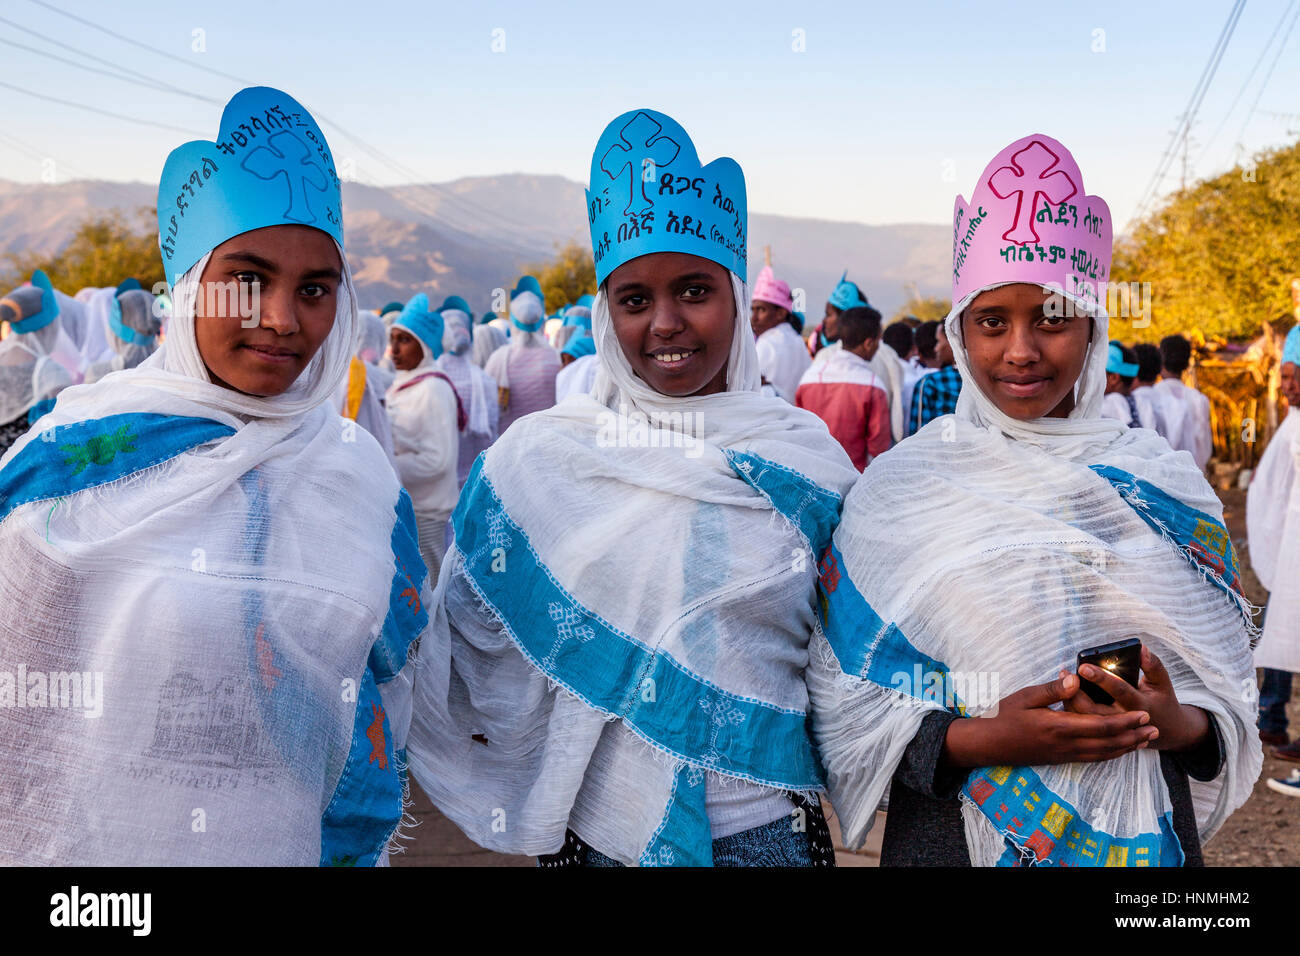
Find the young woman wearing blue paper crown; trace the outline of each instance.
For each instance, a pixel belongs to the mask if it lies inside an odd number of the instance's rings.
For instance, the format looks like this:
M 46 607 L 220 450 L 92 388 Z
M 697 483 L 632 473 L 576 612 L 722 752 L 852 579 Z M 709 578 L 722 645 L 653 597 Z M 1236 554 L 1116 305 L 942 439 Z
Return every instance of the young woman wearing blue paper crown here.
M 953 415 L 941 416 L 874 462 L 845 500 L 842 521 L 821 564 L 824 626 L 813 643 L 808 675 L 818 742 L 847 846 L 861 845 L 882 797 L 889 792 L 882 865 L 1176 866 L 1201 862 L 1201 845 L 1250 794 L 1262 763 L 1255 721 L 1250 618 L 1219 502 L 1193 460 L 1154 433 L 1100 417 L 1109 340 L 1104 290 L 1111 258 L 1111 219 L 1105 201 L 1085 194 L 1078 166 L 1060 142 L 1037 134 L 1006 146 L 987 167 L 968 203 L 956 197 L 952 309 L 944 324 L 964 383 Z M 1122 660 L 1113 654 L 1076 667 L 1081 651 L 1136 637 L 1133 685 L 1104 669 Z M 1079 678 L 1098 684 L 1112 702 L 1094 703 Z
M 818 418 L 762 394 L 745 285 L 746 211 L 743 173 L 728 157 L 702 166 L 684 129 L 664 114 L 639 109 L 618 117 L 604 130 L 593 156 L 588 206 L 599 290 L 591 312 L 599 368 L 593 391 L 517 421 L 474 465 L 454 516 L 455 541 L 439 580 L 433 637 L 422 644 L 410 751 L 412 770 L 435 804 L 477 842 L 498 851 L 541 855 L 545 865 L 810 865 L 834 860 L 816 794 L 824 777 L 807 729 L 808 700 L 803 675 L 814 617 L 814 555 L 824 548 L 856 471 Z
M 160 246 L 175 306 L 165 345 L 142 365 L 63 392 L 54 411 L 5 456 L 0 470 L 0 695 L 9 695 L 0 711 L 0 863 L 369 865 L 380 861 L 402 815 L 402 753 L 409 712 L 408 649 L 427 624 L 427 586 L 410 504 L 375 440 L 340 417 L 329 401 L 348 369 L 357 341 L 357 307 L 343 246 L 339 184 L 325 138 L 303 106 L 277 89 L 253 88 L 238 93 L 224 109 L 217 142 L 189 142 L 170 153 L 159 186 Z

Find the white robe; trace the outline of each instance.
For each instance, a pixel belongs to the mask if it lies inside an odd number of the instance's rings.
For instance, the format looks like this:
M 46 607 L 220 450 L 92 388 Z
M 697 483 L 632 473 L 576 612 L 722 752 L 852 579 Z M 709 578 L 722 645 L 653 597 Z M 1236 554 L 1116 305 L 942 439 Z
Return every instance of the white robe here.
M 792 401 L 802 375 L 811 366 L 811 359 L 802 340 L 787 321 L 763 332 L 755 342 L 760 373 L 764 379 L 775 386 L 788 401 Z
M 1260 581 L 1271 592 L 1262 637 L 1255 653 L 1255 666 L 1300 672 L 1300 562 L 1300 411 L 1292 409 L 1269 443 L 1251 481 L 1247 497 L 1247 532 L 1252 567 Z
M 1177 380 L 1165 378 L 1152 387 L 1160 402 L 1168 430 L 1167 439 L 1173 448 L 1190 452 L 1199 467 L 1204 470 L 1212 451 L 1212 441 L 1209 400 L 1205 395 Z

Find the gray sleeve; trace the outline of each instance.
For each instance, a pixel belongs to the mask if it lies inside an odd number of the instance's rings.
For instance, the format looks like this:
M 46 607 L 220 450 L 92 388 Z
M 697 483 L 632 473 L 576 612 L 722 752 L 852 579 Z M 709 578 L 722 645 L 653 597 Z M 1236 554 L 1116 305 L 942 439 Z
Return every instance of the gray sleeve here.
M 1181 752 L 1173 752 L 1169 754 L 1176 767 L 1194 780 L 1206 782 L 1217 778 L 1222 771 L 1225 763 L 1226 755 L 1218 720 L 1212 712 L 1206 711 L 1210 729 L 1203 741 L 1193 749 Z
M 932 711 L 926 715 L 916 733 L 907 747 L 895 773 L 895 779 L 911 789 L 925 796 L 943 800 L 955 799 L 962 785 L 969 773 L 968 769 L 951 767 L 944 762 L 942 754 L 948 727 L 958 716 L 946 711 Z

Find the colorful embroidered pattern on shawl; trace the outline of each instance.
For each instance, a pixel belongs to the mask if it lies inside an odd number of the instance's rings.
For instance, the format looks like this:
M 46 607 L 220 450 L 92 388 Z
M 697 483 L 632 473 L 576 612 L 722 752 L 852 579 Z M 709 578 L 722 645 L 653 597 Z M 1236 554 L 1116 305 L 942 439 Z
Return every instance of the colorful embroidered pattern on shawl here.
M 232 428 L 207 419 L 143 413 L 126 413 L 48 429 L 27 444 L 0 472 L 0 521 L 20 505 L 63 496 L 111 482 L 166 461 L 194 447 L 233 434 Z
M 1237 603 L 1249 623 L 1251 619 L 1244 597 L 1240 569 L 1235 550 L 1226 527 L 1212 516 L 1184 504 L 1152 484 L 1112 466 L 1092 466 L 1092 470 L 1112 484 L 1124 500 L 1147 525 L 1178 548 L 1179 552 L 1215 585 Z
M 977 770 L 970 775 L 962 791 L 1008 840 L 1008 849 L 998 861 L 999 866 L 1035 865 L 1136 867 L 1151 866 L 1182 866 L 1185 856 L 1172 826 L 1172 814 L 1161 815 L 1159 832 L 1122 839 L 1088 825 L 1072 805 L 1051 791 L 1031 768 L 1002 766 Z

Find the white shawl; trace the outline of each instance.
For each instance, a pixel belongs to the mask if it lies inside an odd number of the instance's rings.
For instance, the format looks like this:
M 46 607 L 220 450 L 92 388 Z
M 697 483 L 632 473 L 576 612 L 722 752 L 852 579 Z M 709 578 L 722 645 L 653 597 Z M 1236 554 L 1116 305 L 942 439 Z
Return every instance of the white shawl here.
M 558 851 L 569 828 L 601 852 L 629 864 L 709 864 L 711 859 L 705 791 L 743 781 L 769 792 L 819 790 L 821 771 L 807 735 L 804 672 L 813 622 L 813 550 L 830 537 L 842 496 L 857 473 L 816 416 L 762 395 L 744 285 L 732 279 L 737 310 L 725 393 L 673 400 L 655 391 L 634 374 L 614 334 L 603 290 L 592 308 L 600 367 L 593 391 L 521 419 L 482 458 L 471 473 L 454 516 L 455 540 L 439 579 L 435 638 L 422 644 L 411 743 L 411 769 L 435 804 L 479 844 L 504 852 L 542 854 Z
M 320 351 L 287 394 L 269 399 L 245 395 L 211 383 L 195 343 L 193 306 L 206 257 L 177 283 L 169 341 L 145 365 L 66 390 L 51 413 L 0 461 L 0 765 L 0 862 L 115 865 L 372 863 L 380 860 L 401 815 L 400 751 L 409 717 L 406 650 L 424 627 L 427 592 L 410 509 L 376 441 L 341 418 L 327 400 L 347 369 L 356 339 L 356 306 L 346 260 L 335 323 Z
M 1191 784 L 1203 841 L 1249 796 L 1262 762 L 1255 722 L 1250 634 L 1220 504 L 1193 461 L 1153 433 L 1099 417 L 1107 342 L 1107 317 L 1097 317 L 1073 412 L 1065 419 L 1015 420 L 1003 414 L 975 385 L 961 337 L 960 316 L 974 292 L 948 315 L 947 330 L 964 383 L 955 415 L 941 417 L 874 462 L 845 501 L 843 520 L 821 568 L 827 618 L 814 647 L 810 677 L 818 739 L 828 771 L 830 792 L 848 846 L 860 846 L 905 749 L 927 711 L 947 707 L 972 715 L 986 713 L 1008 694 L 1073 670 L 1079 649 L 1136 635 L 1165 663 L 1181 701 L 1207 710 L 1226 748 L 1224 772 L 1210 784 Z M 968 847 L 975 865 L 1016 862 L 1178 865 L 1182 862 L 1157 751 L 1145 750 L 1103 763 L 974 770 L 962 795 Z

